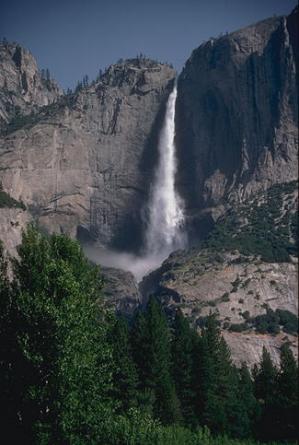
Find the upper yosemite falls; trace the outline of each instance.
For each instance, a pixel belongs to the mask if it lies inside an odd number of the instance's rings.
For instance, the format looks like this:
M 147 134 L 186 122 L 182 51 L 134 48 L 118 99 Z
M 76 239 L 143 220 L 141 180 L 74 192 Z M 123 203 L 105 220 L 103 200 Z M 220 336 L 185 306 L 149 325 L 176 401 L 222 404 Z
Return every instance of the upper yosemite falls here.
M 73 92 L 64 93 L 57 83 L 39 70 L 32 54 L 16 43 L 4 42 L 0 43 L 0 236 L 9 255 L 15 255 L 22 231 L 30 222 L 35 222 L 42 231 L 63 233 L 79 240 L 91 261 L 101 264 L 105 283 L 103 291 L 109 304 L 128 317 L 154 293 L 171 316 L 179 306 L 195 328 L 200 329 L 209 312 L 217 312 L 221 329 L 236 363 L 246 361 L 251 365 L 259 360 L 264 345 L 269 350 L 274 361 L 278 364 L 280 347 L 287 340 L 296 354 L 297 334 L 279 321 L 275 333 L 267 326 L 270 318 L 284 311 L 297 315 L 297 242 L 298 171 L 297 158 L 298 132 L 298 7 L 289 16 L 273 17 L 229 34 L 208 40 L 195 49 L 179 74 L 169 65 L 141 56 L 120 61 L 110 66 L 93 81 L 80 86 Z M 260 319 L 265 326 L 261 334 Z
M 158 147 L 159 158 L 148 206 L 149 214 L 149 220 L 146 232 L 146 241 L 145 250 L 146 254 L 155 255 L 165 257 L 169 255 L 172 251 L 185 247 L 186 243 L 182 227 L 184 222 L 184 214 L 181 200 L 175 189 L 175 178 L 177 167 L 175 147 L 175 110 L 177 94 L 176 84 L 168 99 L 165 114 L 165 121 L 162 129 Z

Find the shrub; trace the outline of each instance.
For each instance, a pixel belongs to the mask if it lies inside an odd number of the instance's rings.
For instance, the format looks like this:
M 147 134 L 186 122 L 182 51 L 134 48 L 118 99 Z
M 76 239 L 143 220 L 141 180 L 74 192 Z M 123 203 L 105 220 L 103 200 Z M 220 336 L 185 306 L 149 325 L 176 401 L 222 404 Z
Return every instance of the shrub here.
M 250 313 L 248 310 L 242 313 L 242 317 L 246 320 L 249 320 L 250 318 Z
M 235 281 L 231 283 L 233 287 L 231 291 L 231 293 L 235 292 L 237 291 L 240 284 L 241 284 L 241 281 L 238 276 Z
M 229 302 L 230 300 L 229 294 L 230 293 L 226 292 L 222 295 L 221 300 L 223 302 Z
M 296 315 L 286 310 L 277 309 L 276 311 L 277 315 L 279 318 L 279 322 L 283 327 L 284 332 L 286 332 L 290 334 L 294 334 L 298 333 L 298 319 Z
M 293 191 L 297 188 L 296 180 L 289 183 L 271 187 L 266 193 L 260 193 L 256 198 L 253 203 L 245 204 L 238 208 L 232 210 L 226 214 L 226 216 L 219 220 L 205 242 L 205 246 L 222 251 L 228 250 L 232 251 L 237 250 L 244 255 L 259 255 L 263 261 L 272 262 L 285 262 L 290 261 L 289 255 L 298 255 L 298 218 L 297 213 L 287 212 L 284 216 L 282 210 L 284 194 L 287 186 Z M 247 215 L 247 222 L 242 224 L 242 218 L 240 223 L 240 216 Z M 289 233 L 288 227 L 290 227 L 291 237 Z M 240 228 L 236 232 L 236 227 Z
M 23 203 L 16 200 L 9 195 L 9 194 L 4 191 L 0 189 L 0 208 L 19 208 L 23 210 L 26 210 L 26 208 L 24 204 Z
M 248 327 L 247 323 L 243 322 L 245 323 L 233 324 L 232 323 L 229 329 L 230 331 L 235 332 L 240 332 L 244 331 L 248 329 Z

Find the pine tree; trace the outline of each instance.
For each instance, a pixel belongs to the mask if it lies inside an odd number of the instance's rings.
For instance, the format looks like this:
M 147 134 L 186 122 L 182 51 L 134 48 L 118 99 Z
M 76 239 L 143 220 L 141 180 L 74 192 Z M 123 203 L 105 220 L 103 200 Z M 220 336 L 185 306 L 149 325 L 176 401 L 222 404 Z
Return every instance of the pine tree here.
M 265 403 L 270 403 L 273 398 L 273 396 L 277 374 L 277 370 L 273 364 L 271 357 L 269 353 L 265 347 L 263 347 L 262 355 L 259 367 L 255 368 L 254 374 L 254 378 L 255 394 L 257 399 L 261 400 Z
M 101 78 L 103 74 L 103 70 L 101 69 L 100 68 L 96 77 L 96 81 L 99 81 Z
M 207 318 L 206 325 L 202 330 L 201 337 L 201 355 L 199 363 L 199 378 L 200 380 L 198 398 L 199 403 L 198 410 L 198 414 L 201 424 L 205 424 L 211 428 L 215 428 L 215 422 L 212 420 L 215 419 L 217 425 L 218 421 L 214 415 L 214 403 L 218 404 L 214 397 L 217 397 L 217 384 L 219 368 L 220 333 L 217 322 L 215 315 L 211 315 Z M 223 405 L 219 406 L 218 415 L 223 415 L 222 411 Z
M 284 344 L 281 349 L 280 364 L 280 371 L 278 377 L 278 388 L 280 393 L 280 396 L 286 399 L 287 403 L 295 406 L 298 400 L 298 368 L 297 363 L 290 348 L 288 344 Z
M 198 416 L 202 424 L 206 425 L 214 432 L 220 434 L 226 433 L 235 436 L 246 436 L 247 432 L 246 423 L 246 418 L 244 422 L 243 412 L 244 408 L 238 392 L 239 384 L 237 369 L 233 366 L 228 346 L 220 334 L 220 330 L 214 313 L 207 318 L 206 326 L 202 329 L 201 357 L 200 361 L 199 376 L 200 380 L 198 398 L 200 400 Z
M 195 382 L 194 367 L 195 347 L 194 342 L 196 341 L 195 337 L 197 334 L 190 328 L 188 320 L 183 315 L 179 309 L 175 315 L 172 345 L 172 372 L 178 397 L 180 402 L 181 411 L 185 424 L 196 425 L 195 404 L 196 393 L 195 392 Z
M 278 440 L 296 440 L 298 437 L 298 369 L 297 363 L 288 344 L 284 344 L 281 350 L 280 369 L 277 379 L 277 389 L 275 401 L 276 413 L 277 418 L 276 419 L 277 431 L 275 437 Z
M 113 393 L 114 397 L 119 404 L 119 410 L 125 413 L 128 409 L 137 405 L 137 389 L 138 381 L 136 368 L 132 357 L 132 353 L 129 341 L 129 333 L 127 323 L 124 318 L 117 318 L 114 322 L 111 332 L 110 339 L 113 350 L 113 363 L 114 367 L 113 378 Z
M 139 315 L 136 320 L 132 333 L 134 355 L 138 370 L 140 381 L 143 383 L 141 389 L 145 392 L 149 391 L 153 399 L 153 410 L 155 417 L 159 418 L 163 423 L 168 424 L 175 422 L 180 418 L 177 395 L 176 397 L 174 384 L 171 377 L 171 363 L 170 334 L 166 318 L 162 311 L 161 307 L 155 298 L 150 298 L 145 315 Z
M 277 379 L 277 370 L 272 361 L 269 353 L 265 347 L 263 347 L 262 357 L 259 366 L 254 368 L 254 387 L 255 395 L 260 404 L 261 410 L 261 414 L 260 419 L 257 425 L 257 433 L 260 438 L 264 440 L 268 440 L 275 437 L 274 431 L 276 430 L 276 425 L 274 425 L 273 419 L 275 416 L 275 402 L 277 386 L 276 387 Z
M 82 82 L 78 81 L 75 89 L 75 93 L 77 93 L 82 90 L 83 86 Z
M 89 84 L 89 79 L 88 75 L 85 75 L 83 78 L 82 84 L 83 88 L 87 88 Z
M 142 391 L 146 386 L 147 370 L 147 364 L 144 359 L 149 355 L 148 349 L 149 345 L 149 336 L 147 330 L 147 326 L 145 317 L 144 312 L 138 311 L 135 315 L 132 327 L 130 333 L 130 339 L 132 352 L 134 361 L 137 367 L 139 378 L 139 387 Z
M 252 436 L 254 432 L 255 425 L 259 418 L 260 413 L 260 409 L 256 398 L 254 394 L 254 388 L 253 381 L 246 363 L 242 363 L 242 365 L 239 371 L 239 398 L 242 405 L 243 427 L 243 432 L 244 434 L 240 437 Z

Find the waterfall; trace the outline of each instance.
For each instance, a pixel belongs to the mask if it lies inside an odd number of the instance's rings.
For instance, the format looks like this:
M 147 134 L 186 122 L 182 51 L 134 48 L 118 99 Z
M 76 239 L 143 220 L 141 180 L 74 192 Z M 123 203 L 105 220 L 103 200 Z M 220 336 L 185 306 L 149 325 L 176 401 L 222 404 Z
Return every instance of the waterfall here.
M 186 238 L 183 229 L 184 220 L 183 203 L 175 189 L 175 177 L 177 168 L 175 148 L 175 109 L 177 93 L 176 84 L 168 99 L 164 121 L 161 131 L 158 146 L 159 159 L 150 193 L 149 201 L 147 207 L 147 229 L 145 235 L 144 250 L 140 256 L 124 252 L 120 252 L 104 249 L 101 250 L 93 247 L 85 246 L 85 251 L 90 259 L 107 267 L 114 267 L 131 271 L 138 282 L 148 273 L 158 267 L 161 263 L 173 251 L 185 247 L 186 243 Z
M 175 110 L 177 94 L 177 87 L 175 83 L 173 90 L 169 96 L 167 104 L 164 122 L 161 130 L 158 147 L 159 160 L 152 187 L 150 193 L 150 197 L 148 207 L 149 219 L 145 239 L 145 255 L 159 258 L 163 260 L 174 250 L 185 247 L 186 242 L 185 235 L 183 231 L 184 216 L 182 199 L 180 198 L 175 189 L 175 178 L 177 167 L 175 148 Z

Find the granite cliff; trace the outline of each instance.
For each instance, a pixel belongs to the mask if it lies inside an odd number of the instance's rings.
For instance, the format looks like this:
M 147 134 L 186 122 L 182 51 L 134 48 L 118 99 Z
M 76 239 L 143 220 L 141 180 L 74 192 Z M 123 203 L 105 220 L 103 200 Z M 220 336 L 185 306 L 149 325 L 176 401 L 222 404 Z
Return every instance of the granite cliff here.
M 261 191 L 244 204 L 237 205 L 230 213 L 219 219 L 209 236 L 200 246 L 186 251 L 175 252 L 163 263 L 161 267 L 144 278 L 140 285 L 144 303 L 149 295 L 154 294 L 160 299 L 171 317 L 177 308 L 181 309 L 196 329 L 201 329 L 209 312 L 216 312 L 224 336 L 231 348 L 234 360 L 239 364 L 245 359 L 251 365 L 258 360 L 264 345 L 269 349 L 275 362 L 279 363 L 279 351 L 283 343 L 289 342 L 296 356 L 298 344 L 298 260 L 295 255 L 298 248 L 298 225 L 296 221 L 298 205 L 298 195 L 297 182 L 274 185 L 265 192 Z
M 143 58 L 127 60 L 108 68 L 100 79 L 75 94 L 60 96 L 60 90 L 53 81 L 45 84 L 30 53 L 17 45 L 2 44 L 0 48 L 0 78 L 2 121 L 8 123 L 0 140 L 1 179 L 3 188 L 15 199 L 23 201 L 34 218 L 49 231 L 61 231 L 85 240 L 91 240 L 110 247 L 139 250 L 142 243 L 143 219 L 142 210 L 147 202 L 149 187 L 157 159 L 157 140 L 166 101 L 176 73 L 170 66 Z M 193 52 L 179 77 L 176 117 L 176 138 L 179 168 L 177 178 L 177 185 L 185 203 L 188 232 L 192 243 L 205 236 L 218 218 L 233 204 L 246 200 L 253 193 L 276 184 L 297 179 L 298 109 L 297 101 L 296 62 L 298 55 L 296 18 L 298 9 L 288 17 L 274 17 L 228 35 L 209 40 Z M 16 109 L 24 114 L 27 118 L 15 121 Z
M 178 158 L 177 187 L 184 199 L 187 231 L 193 249 L 172 254 L 159 269 L 144 279 L 139 288 L 130 273 L 110 268 L 103 269 L 105 286 L 104 293 L 109 304 L 128 316 L 153 293 L 161 300 L 170 314 L 179 306 L 199 329 L 210 311 L 217 311 L 224 335 L 232 349 L 234 359 L 239 363 L 245 358 L 251 364 L 258 359 L 263 345 L 267 346 L 276 362 L 280 346 L 288 340 L 295 349 L 297 339 L 294 329 L 297 307 L 297 276 L 296 257 L 298 200 L 296 191 L 298 128 L 297 82 L 298 78 L 298 46 L 297 9 L 288 17 L 274 17 L 228 35 L 209 40 L 193 51 L 178 79 L 178 98 L 176 108 L 176 142 Z M 97 80 L 70 94 L 63 94 L 55 82 L 42 76 L 31 53 L 15 44 L 0 44 L 0 236 L 9 252 L 14 254 L 23 228 L 32 219 L 48 232 L 62 232 L 79 239 L 82 243 L 138 252 L 142 246 L 145 208 L 157 161 L 157 143 L 168 97 L 176 75 L 173 67 L 141 57 L 122 61 L 109 67 Z
M 179 93 L 177 108 L 177 141 L 180 163 L 178 183 L 186 204 L 191 239 L 201 237 L 209 230 L 215 219 L 231 204 L 246 200 L 251 195 L 274 184 L 293 180 L 297 178 L 298 114 L 297 64 L 298 58 L 298 8 L 288 17 L 274 17 L 235 32 L 206 42 L 194 50 L 179 77 L 178 89 Z
M 37 111 L 40 107 L 48 105 L 56 101 L 63 93 L 55 81 L 51 79 L 47 71 L 47 74 L 40 71 L 34 58 L 30 52 L 19 45 L 15 43 L 2 42 L 0 45 L 0 130 L 4 128 L 10 122 L 20 120 L 30 113 Z
M 267 323 L 276 320 L 277 310 L 283 310 L 292 319 L 296 320 L 298 308 L 297 275 L 297 264 L 289 263 L 280 264 L 263 262 L 259 257 L 243 257 L 238 251 L 217 254 L 213 251 L 205 249 L 178 253 L 170 256 L 159 269 L 144 279 L 141 288 L 145 296 L 151 293 L 156 294 L 172 317 L 177 307 L 181 309 L 196 329 L 200 329 L 204 325 L 205 319 L 209 313 L 217 313 L 222 332 L 231 349 L 234 360 L 239 364 L 244 360 L 252 366 L 261 356 L 263 346 L 267 347 L 276 363 L 279 363 L 279 350 L 283 343 L 288 340 L 296 356 L 298 344 L 296 321 L 293 329 L 287 330 L 281 323 L 278 318 L 268 330 L 268 325 L 260 327 L 255 320 Z
M 108 68 L 98 81 L 74 94 L 64 96 L 50 105 L 38 110 L 16 129 L 8 125 L 0 141 L 1 180 L 3 189 L 16 199 L 24 202 L 31 215 L 45 230 L 62 232 L 81 239 L 97 241 L 101 244 L 125 248 L 140 246 L 142 218 L 140 210 L 146 199 L 155 160 L 156 140 L 161 115 L 176 72 L 169 66 L 141 58 L 126 61 Z

